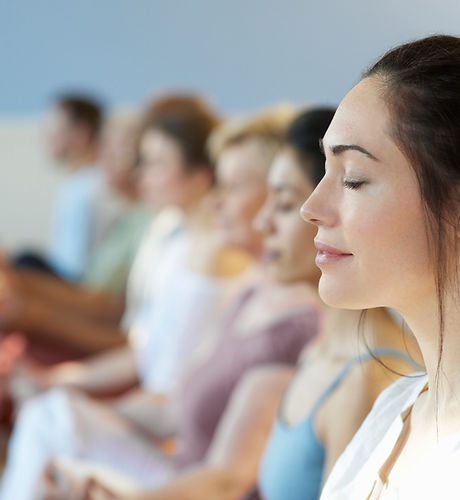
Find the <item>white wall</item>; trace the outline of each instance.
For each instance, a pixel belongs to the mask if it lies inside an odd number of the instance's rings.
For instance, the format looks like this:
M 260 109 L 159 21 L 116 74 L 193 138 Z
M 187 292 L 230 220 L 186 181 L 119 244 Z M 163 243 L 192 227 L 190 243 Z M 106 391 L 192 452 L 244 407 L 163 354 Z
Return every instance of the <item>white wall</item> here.
M 11 250 L 31 245 L 42 249 L 47 246 L 50 230 L 50 224 L 53 200 L 62 176 L 57 168 L 50 165 L 41 149 L 40 132 L 40 120 L 36 119 L 20 119 L 0 120 L 0 246 Z

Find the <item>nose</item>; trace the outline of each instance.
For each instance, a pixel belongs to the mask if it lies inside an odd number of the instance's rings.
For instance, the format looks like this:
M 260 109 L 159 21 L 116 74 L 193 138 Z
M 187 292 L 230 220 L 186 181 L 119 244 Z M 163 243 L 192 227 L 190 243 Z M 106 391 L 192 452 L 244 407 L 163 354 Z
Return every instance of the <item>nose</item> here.
M 301 217 L 307 222 L 319 226 L 323 225 L 330 226 L 334 224 L 335 217 L 333 215 L 331 203 L 327 202 L 332 198 L 327 192 L 327 187 L 325 183 L 325 178 L 324 177 L 301 207 L 300 212 Z
M 254 229 L 264 235 L 271 234 L 274 230 L 274 226 L 272 216 L 272 209 L 271 204 L 268 199 L 264 204 L 256 215 L 253 221 L 253 225 Z

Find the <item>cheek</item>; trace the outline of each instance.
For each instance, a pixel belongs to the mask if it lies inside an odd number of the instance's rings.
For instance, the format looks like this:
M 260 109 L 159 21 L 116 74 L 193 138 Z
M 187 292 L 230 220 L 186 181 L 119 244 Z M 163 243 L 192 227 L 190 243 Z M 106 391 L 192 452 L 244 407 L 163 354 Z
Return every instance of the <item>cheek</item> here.
M 160 175 L 159 175 L 155 183 L 155 187 L 158 196 L 165 198 L 170 198 L 175 200 L 176 196 L 186 190 L 186 183 L 182 177 L 173 171 L 167 170 Z
M 156 208 L 161 208 L 165 205 L 171 203 L 176 203 L 178 196 L 177 194 L 180 183 L 175 174 L 168 171 L 154 168 L 148 168 L 143 172 L 141 180 L 141 189 L 145 199 Z
M 48 141 L 51 149 L 58 152 L 65 151 L 65 150 L 68 146 L 68 142 L 69 142 L 64 134 L 57 132 L 50 136 Z
M 146 198 L 150 198 L 151 196 L 152 186 L 151 188 L 152 180 L 152 175 L 151 171 L 145 168 L 141 171 L 140 184 L 141 190 L 143 194 Z
M 367 211 L 363 210 L 352 212 L 348 219 L 342 220 L 350 251 L 355 254 L 352 279 L 367 295 L 373 301 L 372 306 L 386 305 L 401 306 L 400 302 L 392 304 L 388 301 L 402 301 L 425 288 L 429 257 L 423 213 L 420 206 L 409 199 L 394 198 L 391 203 L 380 204 L 375 202 Z
M 241 214 L 245 219 L 247 224 L 252 225 L 255 217 L 262 207 L 266 197 L 262 195 L 258 196 L 256 195 L 245 201 L 245 202 L 241 207 Z
M 359 247 L 363 249 L 363 253 L 369 252 L 373 254 L 379 254 L 384 262 L 390 265 L 395 261 L 406 261 L 412 259 L 421 260 L 425 266 L 427 262 L 427 250 L 426 233 L 423 214 L 421 206 L 408 200 L 402 203 L 400 199 L 396 198 L 383 206 L 375 202 L 371 209 L 354 213 L 351 218 L 360 223 L 353 224 L 353 220 L 348 221 L 348 225 L 353 228 L 353 236 L 358 240 L 364 240 Z
M 249 193 L 242 194 L 234 197 L 228 200 L 226 213 L 231 221 L 243 227 L 252 226 L 253 220 L 263 204 L 265 197 L 258 195 L 253 195 Z
M 317 231 L 316 227 L 305 222 L 301 219 L 298 210 L 294 213 L 278 217 L 273 221 L 276 228 L 276 233 L 269 238 L 282 252 L 282 258 L 277 265 L 279 275 L 285 279 L 291 281 L 304 280 L 309 281 L 313 280 L 316 281 L 319 277 L 319 270 L 315 264 L 315 258 L 317 251 L 314 245 L 314 237 Z

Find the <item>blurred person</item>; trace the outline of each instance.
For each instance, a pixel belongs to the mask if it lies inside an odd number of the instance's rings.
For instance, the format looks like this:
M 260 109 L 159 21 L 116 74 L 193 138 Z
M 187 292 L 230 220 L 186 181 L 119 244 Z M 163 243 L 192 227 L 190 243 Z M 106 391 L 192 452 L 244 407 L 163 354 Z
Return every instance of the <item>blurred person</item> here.
M 138 247 L 140 239 L 146 228 L 147 223 L 152 220 L 152 211 L 142 199 L 140 187 L 139 153 L 140 119 L 136 114 L 120 113 L 110 118 L 104 129 L 101 142 L 100 165 L 105 172 L 108 186 L 113 191 L 121 195 L 125 206 L 123 213 L 108 232 L 97 252 L 92 252 L 84 273 L 82 283 L 87 287 L 106 291 L 121 296 L 125 296 L 128 275 Z
M 113 224 L 98 248 L 93 251 L 88 261 L 81 284 L 67 282 L 51 275 L 27 269 L 17 270 L 4 267 L 2 274 L 4 285 L 2 292 L 4 298 L 9 297 L 9 302 L 0 305 L 0 319 L 4 329 L 21 331 L 29 337 L 34 344 L 43 343 L 48 348 L 60 351 L 59 346 L 66 346 L 77 355 L 90 353 L 123 343 L 125 338 L 118 326 L 124 307 L 124 299 L 128 274 L 142 235 L 152 215 L 151 210 L 140 203 L 138 161 L 137 157 L 139 118 L 125 115 L 111 118 L 105 126 L 102 134 L 100 164 L 105 173 L 110 189 L 117 193 L 124 207 L 122 212 Z
M 317 311 L 304 303 L 309 288 L 300 283 L 289 284 L 258 282 L 239 294 L 218 324 L 218 330 L 207 336 L 197 349 L 179 382 L 179 387 L 174 393 L 174 400 L 166 407 L 159 404 L 166 394 L 155 394 L 156 400 L 151 397 L 151 406 L 145 414 L 128 414 L 123 406 L 128 400 L 118 402 L 114 409 L 103 409 L 85 398 L 60 391 L 47 396 L 46 400 L 32 402 L 35 408 L 23 422 L 23 437 L 32 430 L 30 417 L 39 415 L 36 410 L 48 412 L 56 403 L 61 409 L 61 413 L 69 413 L 61 402 L 68 398 L 71 410 L 75 413 L 72 420 L 77 436 L 86 436 L 81 444 L 88 452 L 88 457 L 100 463 L 128 471 L 136 478 L 148 486 L 169 477 L 170 467 L 183 467 L 202 458 L 208 446 L 233 387 L 244 372 L 253 366 L 266 362 L 294 363 L 301 348 L 317 331 Z M 260 238 L 254 231 L 246 231 L 254 214 L 243 209 L 252 205 L 260 207 L 266 194 L 265 180 L 271 158 L 280 142 L 283 130 L 276 119 L 267 133 L 268 113 L 261 122 L 254 119 L 249 121 L 240 137 L 225 148 L 219 158 L 218 179 L 219 189 L 219 213 L 226 216 L 221 233 L 230 235 L 224 242 L 258 257 L 261 249 Z M 145 442 L 146 430 L 156 439 L 163 437 L 167 426 L 171 426 L 167 418 L 177 418 L 177 453 L 172 462 L 150 443 Z M 241 175 L 246 180 L 249 170 L 252 182 L 237 194 L 234 189 Z M 242 150 L 237 162 L 227 162 L 226 151 L 233 152 L 236 147 Z M 131 431 L 115 436 L 115 430 L 126 421 L 130 422 Z M 213 397 L 212 414 L 208 414 L 210 409 L 203 399 Z M 183 402 L 185 394 L 189 396 L 188 403 Z M 44 454 L 51 456 L 49 446 Z M 246 235 L 234 239 L 233 234 Z M 265 313 L 270 304 L 270 315 Z M 211 395 L 219 393 L 218 400 Z M 171 407 L 176 413 L 171 417 Z M 243 232 L 236 230 L 241 225 Z
M 24 268 L 31 268 L 53 273 L 67 280 L 76 281 L 80 280 L 84 272 L 90 254 L 98 246 L 113 222 L 119 215 L 121 208 L 118 200 L 114 194 L 105 189 L 104 174 L 98 165 L 99 159 L 100 134 L 104 117 L 100 104 L 92 98 L 76 94 L 64 94 L 56 99 L 47 117 L 45 135 L 47 148 L 52 158 L 67 167 L 67 175 L 56 199 L 49 257 L 45 259 L 35 254 L 25 254 L 17 256 L 14 260 L 15 267 Z
M 217 118 L 205 103 L 192 96 L 178 96 L 172 95 L 157 100 L 148 110 L 144 118 L 141 145 L 141 162 L 143 173 L 143 182 L 153 208 L 157 210 L 164 209 L 154 220 L 147 236 L 139 251 L 143 258 L 147 252 L 148 260 L 143 259 L 140 267 L 137 257 L 133 268 L 142 274 L 142 291 L 130 290 L 132 306 L 134 293 L 137 301 L 134 313 L 125 324 L 134 326 L 137 335 L 132 335 L 134 349 L 129 345 L 81 363 L 69 363 L 44 372 L 20 379 L 17 392 L 33 392 L 37 389 L 49 387 L 57 379 L 93 393 L 105 392 L 141 381 L 145 388 L 154 383 L 167 385 L 173 382 L 176 362 L 180 364 L 180 357 L 187 354 L 187 350 L 181 351 L 175 339 L 186 333 L 186 326 L 192 328 L 195 317 L 197 334 L 201 331 L 200 321 L 206 319 L 206 312 L 215 309 L 218 286 L 212 279 L 188 271 L 190 241 L 195 233 L 206 234 L 209 226 L 209 210 L 203 203 L 203 199 L 209 192 L 214 180 L 214 172 L 205 150 L 207 137 L 217 122 Z M 145 373 L 145 342 L 150 342 L 149 348 L 160 364 L 153 359 L 151 373 Z M 145 392 L 139 391 L 141 402 Z M 159 181 L 151 181 L 156 174 Z M 183 315 L 176 314 L 182 307 Z M 155 367 L 156 380 L 152 375 Z
M 216 118 L 203 102 L 192 96 L 171 95 L 158 100 L 147 110 L 143 119 L 141 153 L 141 169 L 144 197 L 153 210 L 160 212 L 153 219 L 138 249 L 130 274 L 126 300 L 127 306 L 119 328 L 132 332 L 130 345 L 110 351 L 105 355 L 97 356 L 81 364 L 73 363 L 60 365 L 50 370 L 35 371 L 19 378 L 18 386 L 25 385 L 25 393 L 44 388 L 55 385 L 57 380 L 75 385 L 90 392 L 111 392 L 112 388 L 131 386 L 139 380 L 135 352 L 138 360 L 143 359 L 144 343 L 148 339 L 151 329 L 158 339 L 161 330 L 160 324 L 170 332 L 179 332 L 185 328 L 180 316 L 170 319 L 169 310 L 190 297 L 199 302 L 201 290 L 204 309 L 207 296 L 211 300 L 220 288 L 213 280 L 188 271 L 190 239 L 196 233 L 207 234 L 209 209 L 202 202 L 202 198 L 207 194 L 213 183 L 213 169 L 204 151 L 207 137 L 216 122 Z M 148 180 L 152 170 L 159 176 L 159 183 L 152 183 Z M 187 217 L 196 223 L 187 231 Z M 197 306 L 197 318 L 204 317 Z M 193 310 L 191 306 L 188 318 L 190 321 Z M 171 368 L 164 366 L 163 371 L 167 372 Z
M 21 329 L 22 335 L 11 333 L 0 341 L 0 358 L 2 362 L 0 389 L 0 417 L 5 429 L 9 429 L 11 413 L 16 405 L 12 405 L 11 396 L 15 395 L 16 403 L 40 387 L 38 372 L 43 370 L 42 363 L 49 364 L 126 343 L 126 336 L 118 327 L 123 308 L 127 274 L 145 225 L 151 218 L 151 212 L 139 203 L 138 174 L 136 166 L 139 119 L 135 114 L 122 113 L 110 118 L 104 126 L 101 141 L 101 166 L 107 173 L 107 180 L 113 189 L 123 198 L 125 209 L 110 229 L 104 242 L 91 256 L 85 274 L 84 285 L 67 282 L 52 275 L 26 269 L 16 270 L 10 268 L 5 258 L 2 274 L 2 322 L 5 329 L 15 331 L 14 325 Z M 25 369 L 27 373 L 27 380 L 33 380 L 33 389 L 29 387 L 21 389 L 21 398 L 17 397 L 17 386 Z

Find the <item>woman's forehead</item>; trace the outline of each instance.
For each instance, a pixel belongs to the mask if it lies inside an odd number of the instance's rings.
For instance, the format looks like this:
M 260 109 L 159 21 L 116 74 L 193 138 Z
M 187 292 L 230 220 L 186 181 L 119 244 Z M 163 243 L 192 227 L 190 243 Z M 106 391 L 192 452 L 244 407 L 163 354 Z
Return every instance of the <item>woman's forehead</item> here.
M 231 145 L 222 152 L 217 163 L 217 171 L 218 177 L 226 178 L 230 177 L 251 178 L 255 176 L 260 177 L 266 177 L 266 170 L 264 167 L 264 162 L 258 150 L 251 145 L 245 144 L 239 144 Z
M 268 185 L 272 190 L 281 191 L 288 191 L 294 193 L 300 193 L 304 194 L 306 190 L 313 189 L 312 183 L 304 171 L 299 164 L 297 159 L 293 152 L 288 149 L 284 149 L 276 156 L 269 171 L 268 180 Z
M 371 152 L 377 157 L 393 142 L 389 134 L 391 123 L 391 117 L 387 106 L 383 98 L 381 83 L 372 78 L 366 78 L 357 84 L 342 100 L 328 129 L 323 140 L 323 144 L 326 151 L 338 145 L 356 144 Z

